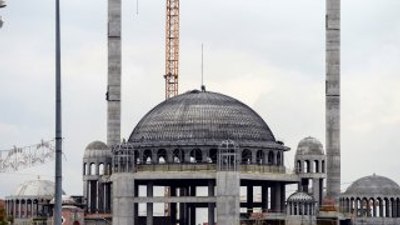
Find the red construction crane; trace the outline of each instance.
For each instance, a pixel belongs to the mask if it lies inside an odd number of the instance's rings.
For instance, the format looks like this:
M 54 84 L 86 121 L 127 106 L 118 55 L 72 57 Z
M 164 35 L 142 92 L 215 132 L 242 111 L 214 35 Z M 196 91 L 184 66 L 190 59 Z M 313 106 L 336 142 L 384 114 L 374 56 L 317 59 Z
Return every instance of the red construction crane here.
M 166 52 L 165 75 L 164 74 L 165 81 L 165 95 L 166 99 L 178 95 L 179 61 L 179 0 L 167 0 L 166 9 Z

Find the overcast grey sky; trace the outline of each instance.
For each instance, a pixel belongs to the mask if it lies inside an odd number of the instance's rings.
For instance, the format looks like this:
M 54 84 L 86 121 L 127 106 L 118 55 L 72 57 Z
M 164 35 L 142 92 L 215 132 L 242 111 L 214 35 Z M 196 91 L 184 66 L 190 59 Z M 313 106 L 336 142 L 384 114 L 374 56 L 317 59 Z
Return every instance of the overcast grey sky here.
M 298 142 L 304 137 L 312 135 L 325 143 L 324 124 L 324 85 L 325 81 L 324 60 L 324 27 L 325 1 L 321 0 L 181 0 L 181 45 L 180 92 L 200 87 L 200 73 L 201 43 L 205 43 L 205 82 L 208 90 L 227 94 L 240 100 L 253 108 L 263 117 L 278 139 L 293 149 L 287 153 L 285 162 L 288 167 L 293 167 L 293 158 Z M 400 150 L 400 0 L 342 0 L 342 189 L 359 177 L 376 173 L 400 182 L 398 155 Z M 14 145 L 21 146 L 37 143 L 42 139 L 53 139 L 54 132 L 54 1 L 48 0 L 36 1 L 8 0 L 8 7 L 0 11 L 6 22 L 0 32 L 0 149 L 8 149 Z M 92 0 L 62 0 L 63 129 L 65 158 L 64 163 L 64 190 L 69 194 L 82 194 L 81 172 L 82 156 L 86 145 L 94 140 L 105 140 L 106 130 L 106 104 L 105 100 L 106 80 L 106 1 Z M 139 14 L 136 16 L 136 0 L 123 0 L 123 70 L 122 135 L 127 138 L 139 119 L 164 98 L 164 48 L 165 0 L 139 0 Z M 0 198 L 13 193 L 18 185 L 39 175 L 44 179 L 53 179 L 53 163 L 47 165 L 14 173 L 1 174 Z

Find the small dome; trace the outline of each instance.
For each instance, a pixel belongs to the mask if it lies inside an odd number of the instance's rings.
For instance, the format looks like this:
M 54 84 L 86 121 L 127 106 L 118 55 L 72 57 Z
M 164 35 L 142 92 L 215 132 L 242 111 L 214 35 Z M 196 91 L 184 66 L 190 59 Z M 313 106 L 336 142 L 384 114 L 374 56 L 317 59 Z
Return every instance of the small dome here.
M 322 144 L 319 140 L 313 137 L 306 137 L 300 141 L 297 148 L 296 155 L 324 155 L 323 145 Z
M 225 95 L 213 92 L 193 90 L 166 100 L 155 107 L 145 115 L 134 129 L 129 139 L 129 143 L 135 143 L 142 146 L 155 144 L 164 145 L 176 144 L 183 145 L 203 144 L 210 145 L 218 145 L 223 141 L 229 139 L 234 140 L 244 145 L 267 146 L 283 149 L 286 148 L 277 142 L 271 130 L 261 117 L 253 110 L 250 107 L 235 99 Z
M 398 184 L 391 179 L 373 174 L 374 175 L 363 177 L 357 180 L 348 187 L 346 191 L 343 195 L 352 196 L 364 196 L 368 197 L 379 196 L 400 196 L 400 188 Z
M 55 183 L 51 181 L 45 180 L 35 180 L 31 181 L 28 181 L 19 186 L 16 191 L 15 196 L 19 197 L 28 196 L 54 196 L 55 187 Z
M 105 143 L 100 141 L 94 141 L 87 146 L 84 153 L 84 159 L 87 158 L 99 158 L 108 157 L 112 157 L 111 151 Z
M 299 192 L 296 192 L 288 197 L 287 201 L 290 202 L 314 202 L 314 201 L 313 197 L 306 193 L 301 191 L 297 191 Z

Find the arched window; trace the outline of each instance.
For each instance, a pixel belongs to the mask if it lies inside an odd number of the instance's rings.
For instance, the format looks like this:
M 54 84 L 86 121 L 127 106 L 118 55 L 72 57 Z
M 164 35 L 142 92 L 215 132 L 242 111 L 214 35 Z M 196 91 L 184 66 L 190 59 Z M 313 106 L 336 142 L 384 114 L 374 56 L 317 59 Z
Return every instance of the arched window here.
M 242 152 L 242 164 L 251 164 L 252 156 L 252 152 L 250 150 L 246 149 L 245 148 Z
M 157 162 L 160 164 L 165 164 L 167 160 L 167 153 L 165 149 L 160 149 L 157 153 Z
M 104 175 L 104 171 L 105 173 L 104 169 L 104 165 L 105 164 L 101 163 L 99 165 L 98 172 L 99 170 L 99 175 Z
M 184 155 L 183 151 L 179 149 L 175 149 L 173 152 L 173 162 L 175 163 L 179 163 L 183 162 L 184 156 Z
M 310 162 L 307 160 L 305 160 L 304 163 L 304 173 L 310 173 L 311 172 L 310 169 Z
M 153 160 L 152 151 L 148 149 L 144 151 L 143 156 L 143 162 L 146 164 L 152 164 L 153 162 Z
M 84 163 L 83 166 L 83 175 L 88 175 L 88 167 L 87 163 Z
M 135 149 L 134 154 L 135 163 L 138 165 L 142 164 L 142 160 L 141 160 L 139 155 L 139 151 L 136 150 Z
M 314 169 L 315 173 L 319 173 L 320 171 L 319 166 L 319 162 L 320 161 L 316 160 L 314 162 Z
M 264 152 L 262 150 L 258 150 L 256 154 L 256 160 L 257 164 L 261 165 L 264 164 Z
M 210 149 L 209 153 L 209 157 L 211 161 L 211 163 L 216 163 L 217 161 L 217 153 L 218 153 L 217 149 Z
M 273 165 L 274 163 L 274 155 L 273 151 L 269 151 L 268 156 L 268 165 Z
M 202 161 L 202 153 L 200 149 L 195 149 L 191 151 L 190 154 L 190 162 L 193 163 L 201 163 Z
M 96 175 L 97 174 L 96 171 L 96 167 L 95 163 L 91 163 L 90 166 L 90 175 Z

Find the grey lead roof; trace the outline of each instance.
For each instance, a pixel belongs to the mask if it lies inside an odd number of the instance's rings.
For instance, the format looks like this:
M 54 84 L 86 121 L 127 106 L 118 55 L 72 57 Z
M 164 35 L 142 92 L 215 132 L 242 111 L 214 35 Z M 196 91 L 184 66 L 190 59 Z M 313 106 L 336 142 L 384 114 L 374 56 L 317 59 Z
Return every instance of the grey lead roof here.
M 347 188 L 346 192 L 343 193 L 343 196 L 358 196 L 362 197 L 362 196 L 366 197 L 381 196 L 400 196 L 400 188 L 398 184 L 392 180 L 383 176 L 379 176 L 374 174 L 374 175 L 363 177 L 357 180 L 353 183 Z
M 319 140 L 313 137 L 306 137 L 300 141 L 297 148 L 296 155 L 324 155 L 323 145 L 322 144 Z
M 230 139 L 239 142 L 254 143 L 258 145 L 268 143 L 276 145 L 275 139 L 271 131 L 268 126 L 258 114 L 249 107 L 241 102 L 235 99 L 222 94 L 203 91 L 193 90 L 164 101 L 155 107 L 143 117 L 130 135 L 129 142 L 146 145 L 147 144 L 165 144 L 169 143 L 194 144 L 218 143 L 224 140 Z

